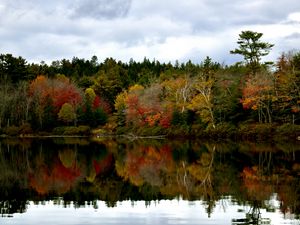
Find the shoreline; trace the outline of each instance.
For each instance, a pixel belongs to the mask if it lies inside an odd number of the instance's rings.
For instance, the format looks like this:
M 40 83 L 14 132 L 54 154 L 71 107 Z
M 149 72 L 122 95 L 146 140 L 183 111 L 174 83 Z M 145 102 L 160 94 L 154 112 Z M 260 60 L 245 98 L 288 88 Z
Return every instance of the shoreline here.
M 237 133 L 230 137 L 217 135 L 219 136 L 209 135 L 210 134 L 194 136 L 196 135 L 184 135 L 186 134 L 178 135 L 139 135 L 131 133 L 127 134 L 123 134 L 109 133 L 105 134 L 101 134 L 79 135 L 56 135 L 52 134 L 46 135 L 33 134 L 12 136 L 4 134 L 0 135 L 0 140 L 3 139 L 45 139 L 68 138 L 74 138 L 91 139 L 96 140 L 102 138 L 111 138 L 116 139 L 120 138 L 127 139 L 131 141 L 140 140 L 175 140 L 173 139 L 182 140 L 204 140 L 220 142 L 225 141 L 237 141 L 237 142 L 241 141 L 262 142 L 274 142 L 285 141 L 300 142 L 300 136 L 296 136 L 295 138 L 289 136 L 283 135 L 276 135 L 265 137 L 260 135 L 253 137 L 249 137 L 241 133 Z

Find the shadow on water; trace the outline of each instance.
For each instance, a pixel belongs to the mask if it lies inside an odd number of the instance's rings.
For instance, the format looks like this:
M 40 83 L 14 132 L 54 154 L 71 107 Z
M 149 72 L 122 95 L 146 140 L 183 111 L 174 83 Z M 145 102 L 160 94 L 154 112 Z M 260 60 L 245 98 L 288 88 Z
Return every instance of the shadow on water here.
M 283 215 L 292 214 L 298 219 L 300 214 L 300 147 L 295 143 L 279 143 L 275 144 L 246 142 L 242 143 L 211 143 L 198 141 L 142 140 L 135 141 L 107 139 L 93 141 L 86 139 L 28 139 L 24 140 L 14 139 L 6 139 L 0 140 L 0 212 L 2 216 L 10 216 L 16 213 L 25 213 L 29 202 L 39 204 L 51 200 L 56 204 L 65 206 L 83 207 L 88 204 L 97 209 L 97 200 L 105 201 L 107 207 L 114 207 L 118 202 L 128 200 L 134 201 L 142 200 L 149 204 L 152 200 L 175 199 L 185 199 L 191 201 L 202 200 L 208 217 L 212 214 L 216 206 L 216 202 L 224 200 L 229 196 L 233 204 L 250 207 L 243 218 L 232 219 L 232 224 L 270 224 L 270 219 L 261 217 L 261 210 L 272 210 L 277 207 Z M 269 200 L 275 197 L 280 202 L 279 206 L 272 205 Z

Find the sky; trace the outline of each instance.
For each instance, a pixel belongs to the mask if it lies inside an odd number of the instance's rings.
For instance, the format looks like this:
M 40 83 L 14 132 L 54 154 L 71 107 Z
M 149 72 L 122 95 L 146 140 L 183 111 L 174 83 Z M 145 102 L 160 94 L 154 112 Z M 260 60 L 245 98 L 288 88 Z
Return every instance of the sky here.
M 220 63 L 231 64 L 243 59 L 236 55 L 230 55 L 229 51 L 237 47 L 236 42 L 241 31 L 248 30 L 264 33 L 262 40 L 276 45 L 264 60 L 276 60 L 282 52 L 295 51 L 300 51 L 300 0 L 294 0 L 183 0 L 179 1 L 175 0 L 53 0 L 49 1 L 41 0 L 0 0 L 0 54 L 10 53 L 16 56 L 21 56 L 29 62 L 37 62 L 45 61 L 49 63 L 54 60 L 69 59 L 75 57 L 89 59 L 95 54 L 100 62 L 108 57 L 128 62 L 131 58 L 136 61 L 142 61 L 145 57 L 151 60 L 155 59 L 164 62 L 184 62 L 191 60 L 195 63 L 200 63 L 207 56 Z

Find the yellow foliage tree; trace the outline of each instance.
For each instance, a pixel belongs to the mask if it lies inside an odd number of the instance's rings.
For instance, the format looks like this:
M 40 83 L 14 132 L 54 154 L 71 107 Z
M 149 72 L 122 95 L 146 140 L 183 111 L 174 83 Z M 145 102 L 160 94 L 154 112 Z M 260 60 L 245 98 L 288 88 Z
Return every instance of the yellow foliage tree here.
M 210 122 L 213 127 L 214 129 L 215 127 L 215 121 L 213 111 L 213 104 L 212 102 L 213 98 L 212 89 L 214 82 L 214 80 L 210 78 L 206 79 L 202 77 L 200 77 L 195 83 L 193 87 L 197 92 L 197 94 L 193 97 L 188 106 L 189 109 L 195 111 L 199 114 L 203 121 Z
M 174 79 L 167 80 L 162 83 L 162 86 L 165 88 L 166 92 L 166 99 L 170 102 L 172 102 L 175 106 L 177 108 L 183 113 L 186 109 L 192 95 L 192 84 L 193 82 L 191 78 L 187 76 L 184 77 L 181 77 Z
M 73 107 L 70 103 L 65 103 L 60 110 L 58 114 L 59 119 L 60 119 L 65 122 L 68 123 L 72 122 L 76 120 L 76 113 Z
M 93 102 L 96 96 L 95 92 L 93 88 L 87 88 L 85 91 L 85 95 L 87 100 L 91 103 Z

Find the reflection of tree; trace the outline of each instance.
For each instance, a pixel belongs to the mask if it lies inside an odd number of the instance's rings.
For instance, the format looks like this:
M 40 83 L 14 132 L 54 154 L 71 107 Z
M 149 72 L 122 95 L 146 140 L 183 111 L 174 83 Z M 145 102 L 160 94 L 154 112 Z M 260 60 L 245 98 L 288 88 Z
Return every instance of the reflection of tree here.
M 11 214 L 16 213 L 23 213 L 26 211 L 28 202 L 25 200 L 21 201 L 15 200 L 6 200 L 4 201 L 0 201 L 0 216 L 3 217 L 9 217 Z
M 164 184 L 161 174 L 165 173 L 170 170 L 174 166 L 172 164 L 173 162 L 169 145 L 164 145 L 158 148 L 153 146 L 135 146 L 132 150 L 128 151 L 124 159 L 117 160 L 116 164 L 116 168 L 117 172 L 120 176 L 138 186 L 148 183 L 154 186 L 160 186 Z
M 208 152 L 201 155 L 201 158 L 198 167 L 201 171 L 197 174 L 198 176 L 193 175 L 201 182 L 199 186 L 196 188 L 198 193 L 200 193 L 203 197 L 203 199 L 206 203 L 206 211 L 209 218 L 212 213 L 215 206 L 216 197 L 215 194 L 212 183 L 213 183 L 212 178 L 213 170 L 213 166 L 215 154 L 216 147 L 215 145 L 211 146 L 210 145 L 206 145 L 208 150 Z
M 207 151 L 201 153 L 201 156 L 196 162 L 190 163 L 186 166 L 186 162 L 182 160 L 182 166 L 177 167 L 177 181 L 178 185 L 183 186 L 185 189 L 188 199 L 190 196 L 189 191 L 200 193 L 204 195 L 211 195 L 212 185 L 212 176 L 214 157 L 215 150 L 215 146 L 207 146 Z
M 254 166 L 250 168 L 246 167 L 244 168 L 242 173 L 243 179 L 243 184 L 247 195 L 249 199 L 263 201 L 269 199 L 272 194 L 274 191 L 274 185 L 273 185 L 271 180 L 270 180 L 272 177 L 261 175 L 261 172 L 257 166 Z
M 35 189 L 39 194 L 47 194 L 52 191 L 54 191 L 61 194 L 67 191 L 73 186 L 76 179 L 80 176 L 80 169 L 75 166 L 77 165 L 73 165 L 67 169 L 60 161 L 56 160 L 53 164 L 51 169 L 45 165 L 41 167 L 38 168 L 35 173 L 30 174 L 29 179 L 31 187 Z
M 299 143 L 290 141 L 286 142 L 283 143 L 281 142 L 276 143 L 276 147 L 280 150 L 284 152 L 287 159 L 291 159 L 295 161 L 296 159 L 296 152 L 298 152 L 300 151 L 300 147 Z
M 271 220 L 268 218 L 262 218 L 260 210 L 261 204 L 259 201 L 252 201 L 251 204 L 250 210 L 246 213 L 245 218 L 237 219 L 232 219 L 232 224 L 237 225 L 256 225 L 267 224 L 271 224 Z
M 77 141 L 72 144 L 69 140 L 67 144 L 63 142 L 55 143 L 49 140 L 41 142 L 33 141 L 31 148 L 23 147 L 19 144 L 9 144 L 9 151 L 6 144 L 0 143 L 0 199 L 2 212 L 7 212 L 7 204 L 15 204 L 14 210 L 26 209 L 27 200 L 39 201 L 59 196 L 63 198 L 56 203 L 67 205 L 73 203 L 75 207 L 81 207 L 89 203 L 96 207 L 96 200 L 104 200 L 109 207 L 114 207 L 118 201 L 127 200 L 146 200 L 148 205 L 152 200 L 181 198 L 191 200 L 201 200 L 209 216 L 213 211 L 218 200 L 230 196 L 241 205 L 248 205 L 252 207 L 247 214 L 244 219 L 255 218 L 261 209 L 271 207 L 265 202 L 276 192 L 281 203 L 280 208 L 283 213 L 294 213 L 299 215 L 300 189 L 299 177 L 300 173 L 299 151 L 295 150 L 290 154 L 270 146 L 259 144 L 248 144 L 244 146 L 220 144 L 205 144 L 195 141 L 169 141 L 163 140 L 154 142 L 145 140 L 130 142 L 121 139 L 119 143 L 110 138 L 107 142 L 103 140 L 87 145 L 82 145 Z M 23 197 L 16 195 L 16 193 L 22 193 Z M 17 198 L 17 203 L 11 200 Z M 225 211 L 227 206 L 223 206 Z
M 286 184 L 281 185 L 279 189 L 278 194 L 280 202 L 280 209 L 281 211 L 284 215 L 289 214 L 293 214 L 298 215 L 298 219 L 299 219 L 300 211 L 300 181 L 299 179 L 295 179 Z
M 74 166 L 76 158 L 76 151 L 73 150 L 69 148 L 68 148 L 66 149 L 65 149 L 61 151 L 59 151 L 59 158 L 63 165 L 64 166 L 67 168 L 72 168 L 70 167 Z

